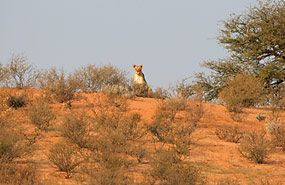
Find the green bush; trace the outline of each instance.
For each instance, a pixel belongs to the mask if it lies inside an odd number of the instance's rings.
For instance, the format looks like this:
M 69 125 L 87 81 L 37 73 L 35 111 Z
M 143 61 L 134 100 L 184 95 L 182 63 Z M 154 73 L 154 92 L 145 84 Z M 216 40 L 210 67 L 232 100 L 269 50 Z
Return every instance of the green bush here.
M 257 163 L 263 163 L 264 161 L 272 151 L 272 142 L 268 139 L 266 137 L 266 132 L 264 131 L 251 131 L 244 136 L 240 143 L 240 145 L 238 149 L 242 156 Z
M 44 98 L 40 97 L 41 98 L 37 98 L 34 103 L 32 103 L 31 107 L 30 107 L 28 112 L 28 116 L 32 123 L 38 127 L 38 129 L 46 131 L 50 125 L 50 122 L 56 118 L 55 114 L 54 113 L 51 109 L 52 109 Z
M 78 152 L 77 154 L 77 150 L 75 147 L 68 143 L 61 142 L 56 144 L 50 149 L 50 150 L 48 154 L 48 158 L 52 164 L 56 166 L 59 170 L 60 171 L 62 171 L 66 173 L 66 179 L 71 178 L 71 175 L 74 170 L 82 163 L 82 159 L 80 159 Z

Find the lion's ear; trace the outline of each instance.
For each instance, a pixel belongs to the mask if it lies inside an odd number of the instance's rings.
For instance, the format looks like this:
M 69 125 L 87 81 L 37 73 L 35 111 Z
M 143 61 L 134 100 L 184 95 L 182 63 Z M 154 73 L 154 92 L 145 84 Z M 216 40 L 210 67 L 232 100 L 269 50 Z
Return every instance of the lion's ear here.
M 135 66 L 137 65 L 133 65 L 133 68 L 137 67 Z
M 143 68 L 143 65 L 140 65 L 141 68 Z

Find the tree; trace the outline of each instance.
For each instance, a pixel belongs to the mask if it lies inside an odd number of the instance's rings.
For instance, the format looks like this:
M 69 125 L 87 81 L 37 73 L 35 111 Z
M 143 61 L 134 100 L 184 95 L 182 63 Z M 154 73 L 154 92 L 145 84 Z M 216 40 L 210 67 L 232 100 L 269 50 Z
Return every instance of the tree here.
M 28 60 L 26 56 L 20 55 L 13 55 L 6 65 L 2 70 L 2 75 L 4 79 L 3 80 L 6 86 L 11 87 L 15 87 L 21 89 L 27 87 L 35 87 L 38 76 L 39 78 L 39 73 L 33 65 L 28 63 L 27 60 Z
M 230 76 L 241 73 L 246 73 L 252 76 L 257 77 L 264 82 L 264 87 L 267 88 L 276 81 L 281 82 L 285 80 L 285 1 L 266 0 L 265 3 L 259 0 L 256 6 L 248 8 L 247 11 L 240 15 L 232 14 L 228 20 L 223 21 L 223 29 L 220 30 L 217 38 L 218 42 L 231 54 L 229 58 L 220 59 L 217 61 L 207 61 L 202 65 L 213 72 L 208 77 L 202 73 L 197 74 L 197 82 L 205 89 L 208 100 L 212 100 L 218 97 L 219 93 L 226 85 L 226 83 Z

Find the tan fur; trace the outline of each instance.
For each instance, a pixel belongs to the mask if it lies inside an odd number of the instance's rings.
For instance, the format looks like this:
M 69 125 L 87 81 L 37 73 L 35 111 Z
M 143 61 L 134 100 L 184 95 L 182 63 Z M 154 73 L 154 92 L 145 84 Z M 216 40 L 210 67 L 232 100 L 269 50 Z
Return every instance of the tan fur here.
M 145 79 L 145 77 L 142 71 L 143 65 L 138 65 L 140 66 L 134 65 L 133 66 L 135 73 L 134 80 L 134 84 L 139 85 L 147 85 L 147 83 Z

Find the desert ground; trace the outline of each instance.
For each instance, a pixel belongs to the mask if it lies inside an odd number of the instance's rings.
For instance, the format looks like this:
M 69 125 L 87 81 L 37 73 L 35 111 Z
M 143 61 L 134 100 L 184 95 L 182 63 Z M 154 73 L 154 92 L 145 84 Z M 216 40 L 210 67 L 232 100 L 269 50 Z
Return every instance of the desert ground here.
M 266 160 L 264 164 L 257 164 L 242 157 L 237 148 L 239 143 L 226 142 L 218 138 L 215 132 L 216 129 L 231 125 L 235 125 L 239 128 L 244 131 L 261 129 L 265 127 L 266 121 L 270 115 L 270 108 L 266 107 L 250 108 L 245 110 L 242 116 L 242 120 L 238 122 L 234 121 L 227 110 L 223 105 L 215 103 L 202 103 L 203 115 L 192 135 L 192 148 L 190 152 L 190 160 L 197 166 L 200 171 L 201 175 L 205 180 L 207 184 L 231 184 L 230 182 L 242 184 L 261 184 L 266 182 L 273 184 L 284 184 L 285 180 L 285 153 L 281 147 L 275 147 L 272 152 Z M 46 132 L 41 132 L 39 137 L 34 144 L 34 149 L 32 153 L 29 157 L 16 159 L 16 162 L 24 164 L 31 163 L 35 165 L 41 182 L 44 184 L 80 184 L 75 178 L 80 174 L 80 170 L 75 170 L 72 178 L 66 180 L 63 172 L 59 172 L 57 168 L 51 164 L 47 157 L 47 154 L 52 146 L 63 138 L 57 129 L 62 123 L 61 119 L 63 115 L 70 113 L 72 111 L 84 112 L 87 114 L 93 109 L 92 102 L 95 102 L 94 97 L 99 96 L 95 93 L 85 94 L 81 93 L 81 98 L 73 100 L 71 109 L 62 108 L 62 103 L 51 103 L 50 105 L 56 113 L 57 118 Z M 141 124 L 149 124 L 158 105 L 159 100 L 152 98 L 135 97 L 127 99 L 128 105 L 128 111 L 139 113 L 142 118 Z M 23 131 L 28 133 L 34 130 L 35 126 L 31 124 L 25 113 L 29 106 L 15 110 L 15 109 L 2 110 L 1 115 L 8 115 L 9 122 L 15 122 L 22 127 Z M 14 93 L 24 91 L 32 97 L 40 96 L 40 90 L 13 90 Z M 266 115 L 266 120 L 259 122 L 256 118 L 257 112 Z M 6 92 L 11 93 L 12 89 L 0 89 L 1 93 Z M 136 182 L 141 182 L 144 178 L 139 174 Z M 148 164 L 143 164 L 138 168 L 147 169 Z M 279 118 L 283 120 L 285 115 L 282 111 Z

